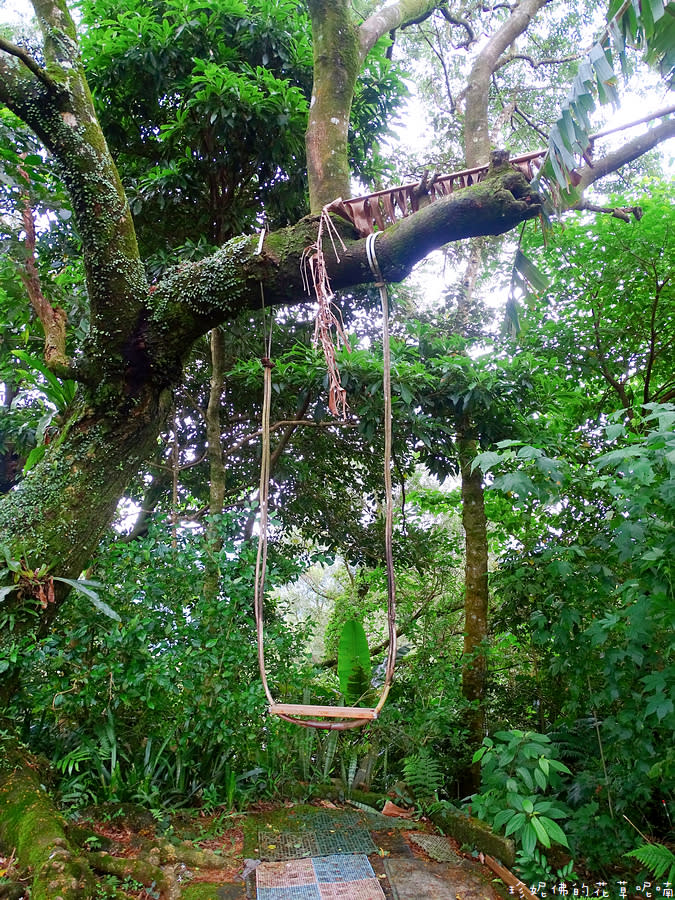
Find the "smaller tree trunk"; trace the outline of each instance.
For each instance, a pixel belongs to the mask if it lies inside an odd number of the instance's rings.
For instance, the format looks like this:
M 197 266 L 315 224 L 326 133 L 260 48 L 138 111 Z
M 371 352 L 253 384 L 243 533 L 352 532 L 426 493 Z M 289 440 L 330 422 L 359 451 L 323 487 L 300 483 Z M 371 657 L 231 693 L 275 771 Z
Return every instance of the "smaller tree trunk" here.
M 206 413 L 207 453 L 209 465 L 209 520 L 206 532 L 207 552 L 204 581 L 204 596 L 208 599 L 215 599 L 219 588 L 220 570 L 216 559 L 222 547 L 222 539 L 219 534 L 218 525 L 214 517 L 222 515 L 225 495 L 225 470 L 221 440 L 221 404 L 224 382 L 224 345 L 222 331 L 217 327 L 211 330 L 210 338 L 211 360 L 211 374 L 209 400 Z
M 358 30 L 352 20 L 351 4 L 343 0 L 310 0 L 309 5 L 312 22 L 312 33 L 314 53 L 314 81 L 306 139 L 306 148 L 311 212 L 318 213 L 324 205 L 339 197 L 345 199 L 350 196 L 350 175 L 348 153 L 348 132 L 352 101 L 357 78 L 361 63 Z
M 471 705 L 467 712 L 466 720 L 469 736 L 469 745 L 472 752 L 479 747 L 485 735 L 485 702 L 486 667 L 485 643 L 487 638 L 488 592 L 488 558 L 487 531 L 482 474 L 479 468 L 471 472 L 471 465 L 476 453 L 476 442 L 466 433 L 458 439 L 460 454 L 462 482 L 462 520 L 465 533 L 466 562 L 465 575 L 465 612 L 464 657 L 462 672 L 462 694 Z M 476 763 L 465 773 L 461 790 L 464 795 L 475 792 L 480 787 L 480 766 Z

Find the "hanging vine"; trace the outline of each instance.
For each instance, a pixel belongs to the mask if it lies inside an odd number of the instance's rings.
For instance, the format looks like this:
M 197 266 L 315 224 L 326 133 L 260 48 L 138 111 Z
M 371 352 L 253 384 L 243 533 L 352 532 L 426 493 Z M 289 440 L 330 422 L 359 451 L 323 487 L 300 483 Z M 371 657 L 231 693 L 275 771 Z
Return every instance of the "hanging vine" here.
M 348 351 L 350 348 L 340 312 L 334 301 L 334 294 L 331 288 L 326 268 L 323 247 L 324 233 L 329 236 L 338 263 L 340 261 L 335 239 L 345 251 L 345 246 L 330 217 L 330 213 L 338 202 L 342 206 L 342 201 L 336 201 L 323 207 L 320 218 L 316 242 L 304 251 L 301 262 L 301 268 L 304 287 L 308 294 L 314 293 L 318 306 L 315 324 L 314 343 L 322 348 L 326 364 L 328 379 L 329 410 L 335 416 L 345 418 L 347 406 L 346 392 L 342 385 L 335 352 L 343 345 Z

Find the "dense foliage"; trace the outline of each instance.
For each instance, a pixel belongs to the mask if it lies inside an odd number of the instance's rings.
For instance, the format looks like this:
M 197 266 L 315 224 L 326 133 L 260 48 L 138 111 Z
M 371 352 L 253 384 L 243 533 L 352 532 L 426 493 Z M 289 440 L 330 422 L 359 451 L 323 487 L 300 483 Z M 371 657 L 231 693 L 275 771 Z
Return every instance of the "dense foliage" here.
M 274 356 L 271 511 L 265 626 L 269 677 L 276 696 L 287 702 L 354 703 L 372 699 L 382 683 L 387 631 L 382 468 L 383 356 L 376 291 L 355 287 L 339 295 L 346 343 L 336 354 L 350 406 L 343 420 L 327 414 L 325 361 L 313 344 L 311 315 L 294 298 L 272 319 L 261 278 L 242 314 L 194 337 L 175 382 L 161 385 L 166 409 L 145 457 L 125 480 L 114 521 L 79 579 L 58 576 L 52 559 L 32 569 L 29 546 L 0 537 L 0 714 L 31 748 L 50 759 L 63 809 L 110 800 L 140 802 L 157 812 L 179 806 L 241 808 L 256 798 L 315 797 L 325 791 L 377 790 L 426 812 L 458 805 L 515 839 L 522 878 L 555 880 L 642 864 L 665 871 L 675 833 L 675 660 L 675 321 L 671 184 L 652 177 L 624 195 L 566 217 L 563 227 L 521 233 L 518 255 L 485 236 L 446 256 L 463 272 L 438 309 L 425 307 L 419 290 L 390 286 L 395 495 L 394 537 L 400 642 L 396 680 L 381 718 L 360 732 L 324 735 L 269 718 L 258 673 L 253 598 L 257 522 L 262 356 Z M 309 11 L 294 0 L 218 0 L 216 4 L 82 0 L 82 51 L 98 114 L 129 200 L 152 298 L 170 265 L 202 259 L 232 237 L 295 223 L 307 210 L 305 138 L 312 101 L 312 43 Z M 0 492 L 8 498 L 69 434 L 78 402 L 90 417 L 77 369 L 93 344 L 82 259 L 83 236 L 61 176 L 17 117 L 2 110 L 0 141 L 2 243 L 0 249 Z M 555 118 L 568 76 L 581 68 L 562 49 L 594 21 L 591 7 L 540 20 L 494 71 L 486 106 L 514 147 L 522 150 Z M 423 16 L 417 36 L 401 42 L 438 131 L 431 156 L 441 166 L 455 153 L 470 110 L 456 98 L 468 73 L 446 53 L 470 48 L 509 19 L 505 10 L 472 6 L 465 17 Z M 386 35 L 374 43 L 354 93 L 348 130 L 349 162 L 354 178 L 374 189 L 388 169 L 382 142 L 407 90 Z M 479 508 L 491 577 L 484 633 L 469 646 L 468 510 Z M 65 321 L 65 351 L 75 367 L 45 362 L 36 306 L 39 294 Z M 511 328 L 499 336 L 485 326 L 485 300 L 509 294 Z M 562 75 L 549 92 L 521 89 L 522 71 L 557 64 Z M 623 31 L 650 38 L 668 30 L 663 3 L 653 2 L 647 31 L 637 20 Z M 594 92 L 616 87 L 597 54 L 591 72 Z M 125 396 L 100 433 L 143 405 Z M 664 842 L 663 851 L 632 854 L 644 834 Z M 434 66 L 440 66 L 453 118 L 442 108 Z M 66 498 L 71 490 L 69 458 L 57 488 Z M 56 589 L 75 587 L 55 617 Z M 99 405 L 115 392 L 85 385 Z M 481 675 L 477 693 L 466 690 L 471 667 Z M 668 69 L 670 56 L 658 43 L 655 60 Z M 19 628 L 15 600 L 32 626 Z M 136 344 L 121 357 L 131 370 Z M 560 153 L 571 151 L 558 130 Z

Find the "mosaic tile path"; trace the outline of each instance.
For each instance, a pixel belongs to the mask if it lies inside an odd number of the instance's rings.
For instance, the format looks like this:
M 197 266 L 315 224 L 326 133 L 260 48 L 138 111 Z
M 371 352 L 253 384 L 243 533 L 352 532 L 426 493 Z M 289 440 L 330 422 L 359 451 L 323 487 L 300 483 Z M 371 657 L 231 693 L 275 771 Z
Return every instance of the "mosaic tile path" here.
M 385 896 L 369 861 L 364 854 L 337 854 L 313 859 L 301 859 L 278 862 L 264 862 L 256 870 L 257 900 L 384 900 Z
M 258 848 L 261 859 L 269 861 L 280 861 L 310 857 L 329 856 L 335 854 L 370 854 L 377 851 L 369 830 L 362 828 L 331 828 L 311 832 L 262 830 L 258 831 Z
M 459 863 L 462 859 L 455 853 L 446 837 L 440 835 L 423 833 L 409 834 L 408 839 L 423 850 L 434 860 L 438 862 L 442 862 Z

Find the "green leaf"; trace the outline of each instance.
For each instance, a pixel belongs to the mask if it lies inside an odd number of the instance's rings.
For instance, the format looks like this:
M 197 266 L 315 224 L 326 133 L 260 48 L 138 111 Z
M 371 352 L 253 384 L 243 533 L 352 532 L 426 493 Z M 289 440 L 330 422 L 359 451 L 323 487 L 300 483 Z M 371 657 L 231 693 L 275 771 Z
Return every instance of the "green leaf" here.
M 523 815 L 517 813 L 512 809 L 507 809 L 499 811 L 492 822 L 493 829 L 499 829 L 507 822 L 517 815 Z
M 368 688 L 371 677 L 371 665 L 368 644 L 364 629 L 360 622 L 355 619 L 351 619 L 345 623 L 341 633 L 338 649 L 338 675 L 341 691 L 349 703 L 357 702 L 359 698 Z
M 401 383 L 399 386 L 399 391 L 402 399 L 407 406 L 411 405 L 414 398 L 412 393 L 406 385 Z
M 534 447 L 526 445 L 519 449 L 517 454 L 517 458 L 522 459 L 537 459 L 543 456 L 543 451 L 539 448 Z
M 476 762 L 480 761 L 487 751 L 488 747 L 481 747 L 474 753 L 472 759 L 472 763 L 476 763 Z
M 663 0 L 649 0 L 649 5 L 651 13 L 652 18 L 654 23 L 658 22 L 665 14 L 665 8 Z
M 551 844 L 549 836 L 543 825 L 537 816 L 533 816 L 530 821 L 536 833 L 538 839 L 546 848 L 550 848 Z
M 612 83 L 617 78 L 608 59 L 604 49 L 601 45 L 596 43 L 589 52 L 589 58 L 598 77 L 602 83 L 607 84 Z
M 519 830 L 527 820 L 527 816 L 523 812 L 518 812 L 510 820 L 505 830 L 505 835 L 507 836 Z
M 540 293 L 544 293 L 550 286 L 550 281 L 522 251 L 518 249 L 515 257 L 514 266 L 530 284 L 534 290 Z
M 572 153 L 566 147 L 560 131 L 557 125 L 554 125 L 549 136 L 550 143 L 555 152 L 552 158 L 553 162 L 557 158 L 564 165 L 569 172 L 575 168 L 576 160 Z M 567 186 L 568 179 L 566 179 L 563 187 Z
M 606 436 L 608 441 L 615 441 L 618 437 L 623 436 L 626 432 L 625 426 L 620 423 L 613 423 L 615 424 L 608 425 L 605 429 Z
M 529 477 L 522 472 L 516 471 L 505 475 L 495 479 L 494 486 L 507 494 L 511 492 L 521 497 L 525 497 L 529 494 L 536 494 L 536 490 L 532 481 Z
M 46 452 L 46 447 L 44 444 L 40 444 L 32 449 L 28 455 L 22 470 L 24 475 L 25 475 L 43 458 Z
M 530 822 L 528 822 L 523 829 L 520 836 L 522 848 L 525 853 L 531 856 L 536 847 L 537 841 L 537 833 Z
M 539 820 L 550 838 L 563 846 L 568 847 L 568 842 L 566 836 L 558 824 L 547 816 L 540 816 Z
M 521 766 L 516 769 L 517 773 L 521 778 L 526 785 L 529 790 L 533 790 L 534 785 L 531 773 L 528 769 L 523 766 Z M 523 808 L 527 811 L 532 811 L 527 809 L 524 802 Z
M 49 400 L 55 404 L 61 412 L 65 409 L 75 396 L 76 382 L 68 379 L 61 381 L 45 364 L 42 360 L 25 351 L 19 350 L 12 350 L 13 355 L 29 366 L 31 370 L 37 370 L 44 378 L 47 384 L 43 384 L 35 376 L 33 371 L 22 371 L 23 377 L 28 377 L 33 385 L 47 396 Z
M 118 622 L 122 622 L 120 616 L 108 604 L 103 601 L 95 591 L 90 588 L 95 587 L 102 587 L 99 583 L 90 581 L 69 579 L 64 577 L 55 576 L 54 580 L 64 583 L 85 596 L 91 601 L 92 605 L 105 615 L 110 618 Z

